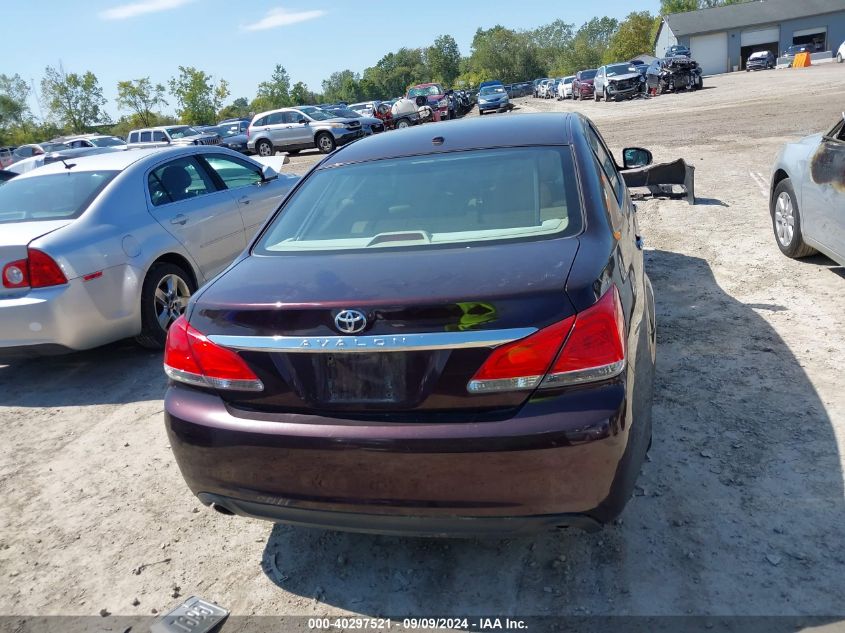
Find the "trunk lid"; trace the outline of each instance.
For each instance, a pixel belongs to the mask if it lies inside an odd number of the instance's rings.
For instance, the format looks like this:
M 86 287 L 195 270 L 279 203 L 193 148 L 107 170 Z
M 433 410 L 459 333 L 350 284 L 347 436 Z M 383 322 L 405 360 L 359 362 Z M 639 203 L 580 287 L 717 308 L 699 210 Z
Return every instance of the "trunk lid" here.
M 249 256 L 202 292 L 189 318 L 193 326 L 221 344 L 236 348 L 264 383 L 265 391 L 254 393 L 222 392 L 221 396 L 235 406 L 272 412 L 341 413 L 377 418 L 381 414 L 392 420 L 447 418 L 451 415 L 494 416 L 520 405 L 530 393 L 468 394 L 467 384 L 497 343 L 525 336 L 575 312 L 565 292 L 566 279 L 578 249 L 578 238 L 557 238 L 537 241 L 441 249 L 427 248 L 352 253 Z M 335 318 L 344 310 L 357 310 L 368 320 L 364 330 L 352 336 L 342 333 Z

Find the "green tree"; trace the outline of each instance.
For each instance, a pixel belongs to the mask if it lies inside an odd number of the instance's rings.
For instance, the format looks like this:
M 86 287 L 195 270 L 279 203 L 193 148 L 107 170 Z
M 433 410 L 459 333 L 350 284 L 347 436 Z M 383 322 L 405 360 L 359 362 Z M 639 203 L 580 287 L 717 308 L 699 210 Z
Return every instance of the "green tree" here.
M 559 74 L 569 75 L 573 74 L 579 70 L 593 68 L 600 66 L 611 39 L 618 28 L 617 20 L 607 17 L 594 18 L 580 27 L 569 45 L 559 59 Z
M 574 25 L 567 23 L 563 20 L 559 19 L 526 33 L 532 44 L 536 47 L 538 60 L 543 67 L 542 75 L 557 74 L 555 68 L 559 66 L 561 58 L 571 43 L 574 36 Z
M 532 45 L 529 34 L 516 32 L 499 25 L 487 30 L 478 29 L 473 39 L 467 70 L 475 76 L 482 76 L 486 79 L 498 79 L 506 83 L 525 80 L 541 75 L 545 69 L 539 59 L 536 46 Z
M 282 65 L 278 64 L 275 67 L 270 80 L 259 83 L 256 98 L 252 104 L 252 109 L 257 112 L 289 106 L 292 104 L 290 96 L 290 76 Z
M 210 123 L 214 121 L 224 99 L 229 96 L 228 83 L 222 79 L 215 84 L 212 76 L 193 67 L 179 66 L 179 75 L 169 80 L 170 93 L 174 96 L 177 102 L 177 112 L 182 122 L 189 124 L 197 124 Z
M 457 43 L 452 35 L 442 35 L 435 39 L 434 44 L 426 50 L 425 58 L 432 80 L 440 81 L 448 86 L 452 85 L 460 73 L 461 54 Z
M 103 109 L 107 101 L 103 96 L 101 88 L 95 75 L 90 70 L 83 74 L 67 73 L 61 64 L 56 68 L 48 66 L 45 70 L 45 75 L 41 82 L 41 90 L 44 101 L 52 117 L 75 133 L 87 131 L 96 124 L 109 122 L 109 117 Z
M 323 97 L 326 101 L 333 102 L 345 101 L 349 103 L 358 101 L 364 98 L 360 85 L 361 77 L 349 69 L 341 71 L 335 72 L 327 79 L 322 82 L 323 93 Z
M 659 18 L 655 18 L 649 11 L 631 12 L 613 34 L 603 55 L 602 61 L 606 63 L 629 60 L 652 49 L 656 26 L 659 22 Z
M 10 76 L 0 73 L 0 133 L 5 137 L 11 134 L 13 129 L 18 128 L 24 132 L 32 124 L 32 117 L 28 103 L 28 99 L 31 91 L 30 86 L 17 74 Z
M 218 114 L 218 119 L 235 118 L 247 118 L 252 111 L 249 101 L 244 96 L 236 99 L 230 104 L 222 108 Z
M 375 66 L 365 69 L 363 75 L 367 88 L 372 92 L 367 97 L 378 98 L 393 97 L 405 94 L 407 88 L 416 83 L 430 80 L 431 74 L 425 62 L 424 50 L 417 48 L 403 48 L 383 56 Z
M 661 0 L 660 14 L 663 15 L 692 11 L 696 10 L 700 8 L 700 4 L 699 0 Z
M 291 89 L 290 94 L 291 102 L 295 105 L 302 105 L 312 103 L 321 102 L 323 97 L 309 90 L 307 86 L 303 82 L 299 81 Z
M 156 115 L 156 110 L 167 103 L 164 97 L 166 89 L 162 84 L 153 84 L 148 76 L 142 79 L 121 81 L 117 85 L 117 97 L 116 102 L 119 108 L 132 112 L 136 117 L 136 121 L 140 123 L 140 127 L 148 127 L 152 125 Z

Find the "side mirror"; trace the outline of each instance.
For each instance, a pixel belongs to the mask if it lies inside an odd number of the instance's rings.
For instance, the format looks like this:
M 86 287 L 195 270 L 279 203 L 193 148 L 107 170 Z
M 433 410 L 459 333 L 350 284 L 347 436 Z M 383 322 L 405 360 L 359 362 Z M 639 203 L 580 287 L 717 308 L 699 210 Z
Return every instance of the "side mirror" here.
M 307 119 L 303 118 L 302 118 L 298 120 L 299 125 L 300 124 L 303 124 L 308 125 L 309 121 Z
M 277 178 L 279 174 L 273 168 L 268 165 L 263 165 L 261 169 L 261 175 L 262 181 L 269 181 Z
M 653 160 L 652 154 L 648 149 L 634 147 L 632 148 L 625 148 L 623 151 L 623 161 L 624 169 L 632 169 L 646 166 L 651 164 Z

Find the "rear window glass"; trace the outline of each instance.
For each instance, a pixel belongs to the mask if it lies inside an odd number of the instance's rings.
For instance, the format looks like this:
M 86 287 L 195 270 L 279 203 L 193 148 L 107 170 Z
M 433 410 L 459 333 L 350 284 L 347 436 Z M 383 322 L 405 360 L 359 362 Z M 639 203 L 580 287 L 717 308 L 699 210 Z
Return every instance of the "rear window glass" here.
M 99 171 L 95 172 L 73 172 L 12 179 L 0 188 L 0 223 L 74 218 L 80 216 L 102 190 L 119 172 L 115 171 Z
M 268 254 L 301 251 L 330 251 L 352 249 L 419 247 L 498 240 L 534 239 L 578 234 L 581 228 L 581 211 L 571 155 L 568 147 L 558 148 L 519 148 L 461 152 L 382 160 L 338 167 L 316 172 L 307 179 L 277 215 L 255 249 L 257 253 Z

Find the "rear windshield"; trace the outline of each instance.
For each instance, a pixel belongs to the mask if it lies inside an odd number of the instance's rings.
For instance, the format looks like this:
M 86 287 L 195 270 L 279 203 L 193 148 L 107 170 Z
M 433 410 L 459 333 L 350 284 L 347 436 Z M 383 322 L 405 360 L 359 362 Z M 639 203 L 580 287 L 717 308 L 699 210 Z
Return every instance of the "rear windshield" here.
M 532 239 L 573 235 L 581 231 L 581 211 L 571 154 L 568 147 L 481 150 L 382 160 L 327 169 L 313 173 L 286 203 L 265 232 L 254 251 L 260 254 L 312 251 L 334 251 L 352 249 L 420 247 L 499 240 Z
M 102 190 L 119 172 L 115 171 L 98 171 L 94 172 L 71 172 L 12 179 L 0 188 L 0 223 L 77 218 L 83 212 Z

